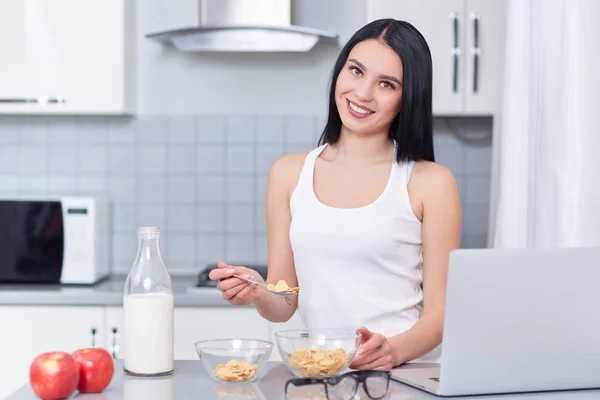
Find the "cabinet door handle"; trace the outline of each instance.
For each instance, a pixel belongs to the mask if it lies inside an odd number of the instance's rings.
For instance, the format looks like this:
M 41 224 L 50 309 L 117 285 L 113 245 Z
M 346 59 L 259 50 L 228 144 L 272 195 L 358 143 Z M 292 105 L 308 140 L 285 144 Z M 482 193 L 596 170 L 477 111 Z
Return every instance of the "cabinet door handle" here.
M 473 57 L 473 93 L 477 93 L 479 89 L 479 69 L 481 49 L 480 44 L 479 34 L 480 22 L 481 17 L 480 14 L 472 13 L 471 18 L 473 21 L 473 46 L 471 50 Z
M 454 93 L 458 93 L 459 65 L 460 50 L 459 23 L 459 14 L 456 12 L 451 12 L 450 17 L 452 22 L 453 40 L 453 46 L 451 49 L 451 54 L 453 58 L 453 67 L 452 90 Z
M 111 348 L 111 352 L 113 359 L 116 359 L 119 353 L 119 342 L 118 338 L 119 334 L 118 333 L 118 329 L 115 327 L 112 328 Z
M 95 328 L 91 328 L 91 336 L 92 334 L 91 346 L 92 348 L 96 347 L 96 337 L 97 329 Z
M 4 98 L 0 97 L 0 103 L 9 104 L 39 104 L 43 105 L 48 104 L 66 104 L 66 99 L 60 96 L 56 97 L 38 96 L 39 97 L 23 98 Z

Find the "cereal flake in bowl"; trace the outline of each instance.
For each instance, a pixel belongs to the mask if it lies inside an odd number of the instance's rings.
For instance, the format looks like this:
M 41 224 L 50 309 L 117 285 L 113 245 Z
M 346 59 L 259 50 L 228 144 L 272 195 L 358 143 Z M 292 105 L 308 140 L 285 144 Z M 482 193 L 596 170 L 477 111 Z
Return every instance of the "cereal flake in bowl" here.
M 298 377 L 319 378 L 340 375 L 348 368 L 355 354 L 361 339 L 361 335 L 355 331 L 335 329 L 298 329 L 294 330 L 286 330 L 275 333 L 278 348 L 287 367 Z
M 218 339 L 199 341 L 194 344 L 199 357 L 205 369 L 213 381 L 220 383 L 244 383 L 253 382 L 259 379 L 262 369 L 268 360 L 273 348 L 273 343 L 268 341 L 248 339 Z

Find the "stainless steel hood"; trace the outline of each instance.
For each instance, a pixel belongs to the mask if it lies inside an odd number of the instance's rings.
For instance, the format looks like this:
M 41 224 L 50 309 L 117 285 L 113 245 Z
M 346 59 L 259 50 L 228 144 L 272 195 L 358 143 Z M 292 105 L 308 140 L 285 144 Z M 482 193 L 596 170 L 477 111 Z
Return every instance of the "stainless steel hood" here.
M 175 28 L 170 30 L 146 34 L 146 38 L 152 39 L 167 45 L 171 45 L 183 52 L 305 52 L 310 50 L 321 40 L 328 40 L 337 42 L 338 34 L 307 27 L 296 26 L 291 24 L 291 0 L 200 0 L 199 15 L 200 24 L 196 26 Z

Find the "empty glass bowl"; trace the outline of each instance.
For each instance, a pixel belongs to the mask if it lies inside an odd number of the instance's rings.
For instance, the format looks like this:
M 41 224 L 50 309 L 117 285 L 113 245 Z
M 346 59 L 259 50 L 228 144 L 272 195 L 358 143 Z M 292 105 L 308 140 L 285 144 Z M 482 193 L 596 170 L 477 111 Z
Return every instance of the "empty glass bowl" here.
M 209 340 L 199 341 L 194 344 L 199 357 L 205 369 L 213 381 L 220 383 L 244 383 L 253 382 L 260 378 L 264 366 L 269 359 L 273 348 L 273 343 L 268 341 L 249 339 L 217 339 L 215 340 Z
M 351 363 L 361 340 L 361 335 L 355 331 L 334 329 L 297 329 L 293 330 L 284 330 L 275 333 L 277 345 L 284 362 L 296 377 L 318 378 L 336 376 L 345 372 Z

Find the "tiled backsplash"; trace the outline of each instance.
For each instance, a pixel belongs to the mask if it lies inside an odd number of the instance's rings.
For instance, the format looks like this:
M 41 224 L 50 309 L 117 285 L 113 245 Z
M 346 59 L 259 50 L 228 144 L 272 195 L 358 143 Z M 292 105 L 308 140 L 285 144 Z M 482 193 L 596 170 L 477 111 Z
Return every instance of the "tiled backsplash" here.
M 140 116 L 136 118 L 108 117 L 0 117 L 0 195 L 96 195 L 108 198 L 113 203 L 113 272 L 127 272 L 136 253 L 135 227 L 143 225 L 156 225 L 163 231 L 162 250 L 169 269 L 174 272 L 196 272 L 206 264 L 221 260 L 233 263 L 266 262 L 265 192 L 270 164 L 282 154 L 307 150 L 315 147 L 323 119 L 317 116 L 239 116 L 200 115 L 196 116 Z M 492 128 L 491 118 L 436 120 L 435 141 L 437 161 L 449 167 L 456 174 L 463 206 L 463 247 L 486 247 L 491 152 L 489 134 Z M 467 136 L 485 138 L 477 141 L 458 139 L 446 122 Z

